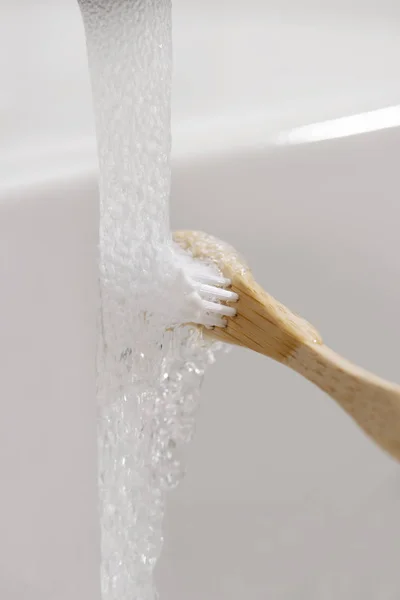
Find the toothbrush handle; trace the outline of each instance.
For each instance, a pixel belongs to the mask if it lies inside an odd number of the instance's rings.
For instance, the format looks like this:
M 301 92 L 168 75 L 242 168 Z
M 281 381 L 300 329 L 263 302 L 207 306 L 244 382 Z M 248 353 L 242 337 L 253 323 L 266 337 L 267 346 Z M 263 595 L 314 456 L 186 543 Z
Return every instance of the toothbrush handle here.
M 339 404 L 377 444 L 400 462 L 400 386 L 388 382 L 381 378 L 370 373 L 346 360 L 322 344 L 301 344 L 290 358 L 285 359 L 286 364 L 323 390 Z

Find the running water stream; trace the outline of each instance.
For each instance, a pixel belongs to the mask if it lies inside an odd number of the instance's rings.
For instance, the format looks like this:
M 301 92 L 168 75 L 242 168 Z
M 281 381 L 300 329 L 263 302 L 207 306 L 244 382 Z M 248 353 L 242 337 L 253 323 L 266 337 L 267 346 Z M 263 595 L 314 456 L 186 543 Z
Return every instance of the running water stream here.
M 165 491 L 176 486 L 182 476 L 179 447 L 191 438 L 200 385 L 205 366 L 213 360 L 213 350 L 195 329 L 180 327 L 171 330 L 172 325 L 186 322 L 188 303 L 197 302 L 172 245 L 169 222 L 170 166 L 170 101 L 172 56 L 171 43 L 171 0 L 80 0 L 86 35 L 96 123 L 100 177 L 100 218 L 99 277 L 100 297 L 99 338 L 97 363 L 99 415 L 99 477 L 102 542 L 102 600 L 151 600 L 156 597 L 153 581 L 153 569 L 161 549 Z

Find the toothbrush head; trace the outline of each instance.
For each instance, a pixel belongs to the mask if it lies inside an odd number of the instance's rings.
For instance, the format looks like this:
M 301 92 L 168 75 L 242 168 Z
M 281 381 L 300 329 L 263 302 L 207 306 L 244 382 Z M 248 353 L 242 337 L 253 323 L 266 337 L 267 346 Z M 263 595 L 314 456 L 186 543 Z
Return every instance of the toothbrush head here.
M 173 236 L 175 242 L 193 258 L 197 260 L 199 274 L 193 274 L 193 280 L 197 286 L 207 312 L 207 322 L 199 321 L 205 325 L 218 325 L 208 333 L 213 337 L 227 343 L 243 346 L 282 362 L 295 351 L 298 346 L 307 342 L 321 341 L 319 334 L 308 322 L 293 313 L 267 293 L 255 280 L 247 264 L 233 247 L 205 233 L 196 231 L 177 231 Z M 201 270 L 209 270 L 212 266 L 217 274 L 206 280 L 201 280 Z M 234 306 L 229 305 L 234 302 Z
M 223 275 L 214 260 L 208 260 L 206 255 L 201 255 L 193 251 L 195 247 L 191 247 L 183 232 L 178 232 L 174 234 L 174 240 L 183 252 L 179 252 L 179 258 L 185 273 L 185 277 L 189 282 L 196 295 L 201 298 L 201 309 L 197 314 L 195 320 L 197 324 L 202 325 L 209 329 L 216 327 L 221 328 L 226 327 L 227 319 L 236 316 L 236 308 L 233 304 L 237 302 L 238 298 L 238 294 L 231 289 L 231 280 Z

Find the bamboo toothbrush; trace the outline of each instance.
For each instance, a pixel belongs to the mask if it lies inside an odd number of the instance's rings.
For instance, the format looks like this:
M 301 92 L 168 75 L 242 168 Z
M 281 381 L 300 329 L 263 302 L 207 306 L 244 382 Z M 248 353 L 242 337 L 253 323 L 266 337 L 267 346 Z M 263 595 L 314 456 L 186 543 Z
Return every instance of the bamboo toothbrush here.
M 239 298 L 235 303 L 236 313 L 231 308 L 224 314 L 225 326 L 206 329 L 209 335 L 224 342 L 245 347 L 272 358 L 296 371 L 331 396 L 381 448 L 400 461 L 400 386 L 386 381 L 354 365 L 325 346 L 318 332 L 308 322 L 294 314 L 262 289 L 256 282 L 246 264 L 232 247 L 205 233 L 192 231 L 179 231 L 174 234 L 175 242 L 194 257 L 208 263 L 214 263 L 230 284 L 231 299 Z

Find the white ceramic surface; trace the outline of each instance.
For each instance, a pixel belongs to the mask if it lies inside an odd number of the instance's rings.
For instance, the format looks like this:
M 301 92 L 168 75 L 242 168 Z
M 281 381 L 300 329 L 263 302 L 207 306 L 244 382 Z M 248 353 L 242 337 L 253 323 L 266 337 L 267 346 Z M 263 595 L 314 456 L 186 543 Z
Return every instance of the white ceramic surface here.
M 234 0 L 229 2 L 174 0 L 175 73 L 174 78 L 174 158 L 172 226 L 202 228 L 234 244 L 244 254 L 268 290 L 314 323 L 334 348 L 388 378 L 400 380 L 398 347 L 400 295 L 398 173 L 399 127 L 349 137 L 292 146 L 273 144 L 281 132 L 303 125 L 400 104 L 400 81 L 396 75 L 399 50 L 400 9 L 389 2 L 336 2 L 333 9 L 310 0 L 299 3 Z M 6 481 L 0 503 L 0 595 L 8 600 L 94 600 L 98 598 L 96 568 L 98 541 L 96 528 L 94 354 L 96 266 L 95 255 L 97 213 L 94 138 L 82 26 L 74 0 L 18 0 L 1 6 L 0 33 L 7 50 L 0 56 L 3 84 L 0 93 L 0 282 L 0 332 L 1 469 Z M 399 553 L 400 549 L 400 483 L 398 466 L 376 449 L 329 399 L 293 374 L 257 355 L 237 349 L 219 359 L 206 378 L 196 440 L 188 450 L 188 475 L 181 488 L 169 496 L 165 550 L 157 572 L 162 598 L 169 600 L 274 599 L 395 600 L 400 597 Z

